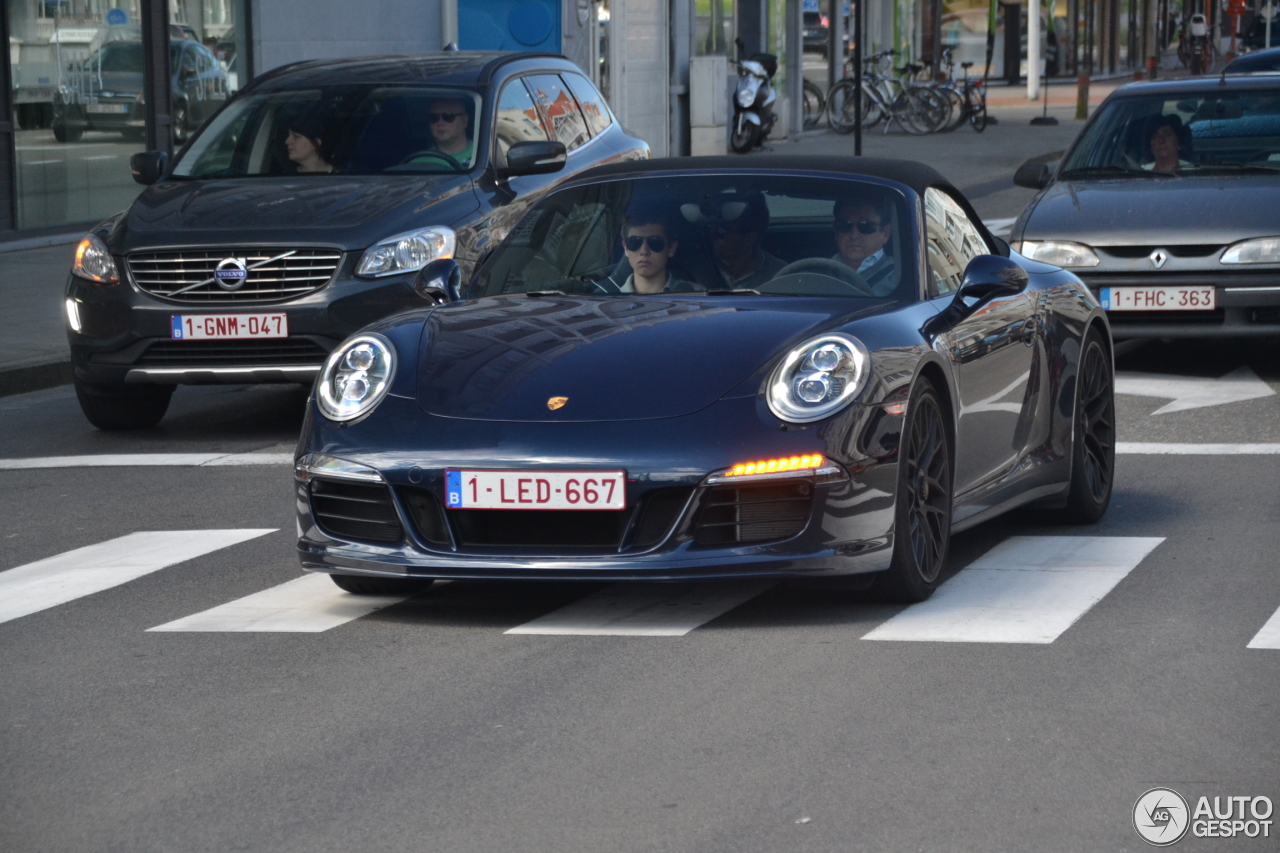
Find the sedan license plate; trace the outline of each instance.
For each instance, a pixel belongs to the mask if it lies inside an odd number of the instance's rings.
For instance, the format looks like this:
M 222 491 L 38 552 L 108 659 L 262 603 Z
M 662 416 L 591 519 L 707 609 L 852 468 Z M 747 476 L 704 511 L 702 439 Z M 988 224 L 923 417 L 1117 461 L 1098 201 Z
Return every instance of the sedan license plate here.
M 537 471 L 499 470 L 447 470 L 446 475 L 447 507 L 459 509 L 590 510 L 621 510 L 626 508 L 625 491 L 626 471 Z
M 109 114 L 123 114 L 128 112 L 128 106 L 124 104 L 90 104 L 86 106 L 86 112 L 90 113 Z
M 1176 286 L 1160 286 L 1156 287 L 1122 287 L 1100 288 L 1099 295 L 1103 309 L 1109 311 L 1210 311 L 1216 309 L 1216 289 L 1212 286 L 1184 287 Z
M 288 328 L 287 313 L 265 314 L 171 315 L 171 340 L 249 339 L 288 338 Z

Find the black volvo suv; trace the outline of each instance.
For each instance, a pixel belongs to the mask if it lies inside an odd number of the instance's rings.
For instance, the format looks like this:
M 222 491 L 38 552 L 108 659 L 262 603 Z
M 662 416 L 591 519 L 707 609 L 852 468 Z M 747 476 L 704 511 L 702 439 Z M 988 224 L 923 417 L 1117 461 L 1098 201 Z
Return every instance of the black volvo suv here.
M 88 420 L 101 429 L 141 428 L 159 423 L 177 384 L 280 382 L 310 383 L 337 342 L 381 316 L 425 304 L 412 279 L 430 261 L 453 257 L 466 273 L 551 186 L 593 165 L 649 157 L 648 145 L 624 131 L 593 84 L 569 60 L 556 55 L 444 52 L 436 54 L 298 63 L 266 74 L 228 101 L 171 161 L 160 151 L 134 155 L 134 178 L 149 186 L 127 210 L 100 224 L 78 245 L 65 303 L 77 395 Z

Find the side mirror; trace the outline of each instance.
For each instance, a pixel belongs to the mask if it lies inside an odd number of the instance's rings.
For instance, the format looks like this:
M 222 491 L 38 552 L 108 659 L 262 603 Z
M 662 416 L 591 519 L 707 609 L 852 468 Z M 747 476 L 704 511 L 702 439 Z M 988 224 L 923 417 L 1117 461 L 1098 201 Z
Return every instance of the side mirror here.
M 506 154 L 507 166 L 500 171 L 503 177 L 552 173 L 560 171 L 564 168 L 567 158 L 567 151 L 564 143 L 553 141 L 530 141 L 515 143 L 509 148 Z
M 1042 189 L 1050 183 L 1052 174 L 1048 164 L 1043 162 L 1029 161 L 1020 166 L 1017 170 L 1014 177 L 1014 183 L 1018 186 L 1037 190 Z
M 980 255 L 973 258 L 966 268 L 956 299 L 976 299 L 980 301 L 1021 293 L 1028 285 L 1029 277 L 1025 269 L 1010 259 L 995 255 Z
M 148 151 L 133 154 L 130 160 L 130 167 L 133 178 L 137 183 L 144 185 L 154 184 L 163 174 L 167 165 L 168 156 L 166 152 L 160 151 Z
M 462 280 L 461 267 L 452 259 L 439 259 L 426 264 L 414 278 L 413 289 L 423 298 L 436 304 L 440 304 L 461 300 Z

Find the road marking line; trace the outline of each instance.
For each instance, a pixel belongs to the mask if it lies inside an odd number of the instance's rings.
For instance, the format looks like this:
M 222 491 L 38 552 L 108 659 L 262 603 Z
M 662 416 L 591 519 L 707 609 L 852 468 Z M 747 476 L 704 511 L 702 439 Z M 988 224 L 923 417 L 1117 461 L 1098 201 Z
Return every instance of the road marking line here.
M 1154 411 L 1153 415 L 1206 407 L 1212 407 L 1276 395 L 1275 391 L 1248 367 L 1243 366 L 1219 378 L 1212 378 L 1159 374 L 1118 372 L 1115 377 L 1115 393 L 1168 399 L 1172 401 Z
M 122 155 L 115 154 L 113 155 L 100 155 L 81 158 L 85 161 L 93 161 L 111 159 L 119 159 Z
M 116 454 L 0 459 L 0 470 L 101 467 L 145 467 L 160 466 L 193 467 L 260 465 L 290 465 L 294 458 L 292 453 L 251 453 L 233 454 L 211 453 L 170 453 L 166 454 Z
M 5 622 L 103 591 L 159 570 L 275 531 L 275 529 L 235 529 L 149 532 L 138 532 L 0 572 L 0 623 Z
M 1275 455 L 1280 454 L 1280 443 L 1199 444 L 1133 442 L 1117 442 L 1115 451 L 1119 454 L 1148 455 Z
M 410 596 L 360 596 L 342 591 L 324 574 L 310 574 L 268 589 L 147 630 L 155 632 L 323 632 L 404 600 Z
M 598 636 L 681 636 L 753 598 L 776 584 L 774 580 L 737 582 L 720 581 L 666 584 L 613 584 L 567 606 L 504 632 L 511 634 Z
M 1008 538 L 940 586 L 929 600 L 909 607 L 865 635 L 864 640 L 1050 644 L 1108 593 L 1162 541 L 1164 537 L 1112 537 L 1050 536 Z
M 1246 648 L 1261 649 L 1280 649 L 1280 609 L 1277 610 L 1252 639 L 1248 644 Z

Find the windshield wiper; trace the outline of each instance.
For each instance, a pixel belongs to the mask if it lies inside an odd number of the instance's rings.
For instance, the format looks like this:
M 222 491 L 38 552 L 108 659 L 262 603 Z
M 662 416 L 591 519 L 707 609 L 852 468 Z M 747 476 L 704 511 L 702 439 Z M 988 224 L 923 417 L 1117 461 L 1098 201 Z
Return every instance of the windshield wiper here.
M 563 290 L 536 290 L 534 291 L 527 291 L 523 294 L 530 297 L 560 296 L 567 295 Z
M 703 291 L 703 295 L 711 296 L 732 295 L 764 295 L 759 290 L 745 288 L 743 289 L 718 289 Z
M 1194 171 L 1199 172 L 1221 169 L 1231 171 L 1252 171 L 1269 173 L 1280 172 L 1280 167 L 1275 166 L 1227 161 L 1229 162 L 1211 162 L 1198 164 Z
M 1174 174 L 1170 172 L 1140 169 L 1111 165 L 1078 168 L 1065 171 L 1061 174 L 1061 179 L 1067 179 L 1092 176 L 1125 175 L 1145 177 L 1168 177 Z

